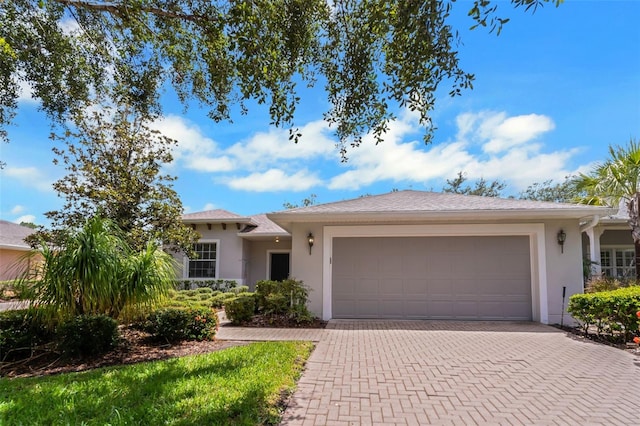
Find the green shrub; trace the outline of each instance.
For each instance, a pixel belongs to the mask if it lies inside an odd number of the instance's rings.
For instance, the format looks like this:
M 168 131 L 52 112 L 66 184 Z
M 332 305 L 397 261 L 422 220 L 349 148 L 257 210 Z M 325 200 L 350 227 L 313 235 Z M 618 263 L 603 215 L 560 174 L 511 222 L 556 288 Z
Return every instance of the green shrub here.
M 225 312 L 227 317 L 232 323 L 239 324 L 249 321 L 255 313 L 255 297 L 253 293 L 244 292 L 236 297 L 227 301 L 225 305 Z
M 213 291 L 211 288 L 207 287 L 199 287 L 201 288 L 196 289 L 196 293 L 200 295 L 204 294 L 206 295 L 210 295 L 214 292 Z
M 249 291 L 249 287 L 247 286 L 237 286 L 239 287 L 235 287 L 227 291 L 234 293 L 234 294 L 238 294 L 245 293 Z
M 213 297 L 211 300 L 211 307 L 217 309 L 219 309 L 223 307 L 227 301 L 236 297 L 238 296 L 234 293 L 230 292 L 231 293 L 222 293 L 218 295 Z
M 60 325 L 58 329 L 58 347 L 65 356 L 80 357 L 100 355 L 108 352 L 117 346 L 120 337 L 117 322 L 113 319 L 104 315 L 82 315 L 69 320 Z
M 188 308 L 176 307 L 170 307 L 157 310 L 150 314 L 147 319 L 142 328 L 154 336 L 155 338 L 165 340 L 169 342 L 175 342 L 183 340 L 213 340 L 217 327 L 217 315 L 210 308 L 200 307 L 192 307 Z
M 215 291 L 229 291 L 237 286 L 237 282 L 234 280 L 225 280 L 221 279 L 215 280 L 192 280 L 187 279 L 183 280 L 176 280 L 175 285 L 176 290 L 187 290 L 203 288 L 209 288 Z
M 637 281 L 631 280 L 623 280 L 616 278 L 603 276 L 601 277 L 594 277 L 587 282 L 585 288 L 585 293 L 592 293 L 615 290 L 621 288 L 640 285 Z
M 597 334 L 621 332 L 627 341 L 638 328 L 640 320 L 635 313 L 640 309 L 640 286 L 633 286 L 610 291 L 582 294 L 578 294 L 571 296 L 568 307 L 568 311 L 581 325 L 586 335 L 591 326 L 595 326 Z
M 291 279 L 282 281 L 263 280 L 256 283 L 256 302 L 258 311 L 268 315 L 287 315 L 291 318 L 299 322 L 307 321 L 313 318 L 307 308 L 308 294 L 308 290 L 302 281 Z
M 39 318 L 33 310 L 23 309 L 0 312 L 0 361 L 8 361 L 26 358 L 32 355 L 35 349 L 39 346 L 52 342 L 54 339 L 54 334 Z

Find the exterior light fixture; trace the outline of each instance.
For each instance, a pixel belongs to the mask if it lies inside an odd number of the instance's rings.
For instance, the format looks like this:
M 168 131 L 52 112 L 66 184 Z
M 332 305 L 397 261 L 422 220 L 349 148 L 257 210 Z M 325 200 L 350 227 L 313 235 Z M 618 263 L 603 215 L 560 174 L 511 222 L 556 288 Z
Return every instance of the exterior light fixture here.
M 314 244 L 314 237 L 312 233 L 309 233 L 307 237 L 307 239 L 309 247 L 309 254 L 311 255 L 312 252 L 312 248 Z
M 564 244 L 566 240 L 566 234 L 562 229 L 558 232 L 557 237 L 558 244 L 561 246 L 561 253 L 563 253 L 564 245 Z

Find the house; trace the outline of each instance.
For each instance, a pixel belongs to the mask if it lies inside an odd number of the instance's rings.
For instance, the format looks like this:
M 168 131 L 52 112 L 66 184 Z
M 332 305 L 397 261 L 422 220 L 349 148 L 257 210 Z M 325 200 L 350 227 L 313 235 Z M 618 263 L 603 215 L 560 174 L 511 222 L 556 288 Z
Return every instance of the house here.
M 583 236 L 582 241 L 585 260 L 589 262 L 591 276 L 603 276 L 618 278 L 635 278 L 635 249 L 630 227 L 628 223 L 629 217 L 626 202 L 622 200 L 616 213 L 601 218 L 597 216 L 582 225 Z
M 0 281 L 10 280 L 18 277 L 24 269 L 25 256 L 32 248 L 23 240 L 30 235 L 35 231 L 33 229 L 4 220 L 0 220 Z
M 285 279 L 290 275 L 291 249 L 291 237 L 289 233 L 271 221 L 263 214 L 251 216 L 242 216 L 220 209 L 182 215 L 183 222 L 189 225 L 202 236 L 193 249 L 199 256 L 195 259 L 190 259 L 182 254 L 176 255 L 182 266 L 179 272 L 179 278 L 184 279 L 202 280 L 215 279 L 233 280 L 242 285 L 249 285 L 252 289 L 257 281 L 266 279 L 279 280 Z
M 459 195 L 407 190 L 261 215 L 244 217 L 220 210 L 185 215 L 183 219 L 203 236 L 195 248 L 201 254 L 198 260 L 184 259 L 183 276 L 195 279 L 211 278 L 236 280 L 252 287 L 257 280 L 290 276 L 303 281 L 310 288 L 309 309 L 325 320 L 333 318 L 408 318 L 479 320 L 530 320 L 546 323 L 559 323 L 562 313 L 563 287 L 567 296 L 583 292 L 581 224 L 613 214 L 614 210 L 603 207 Z

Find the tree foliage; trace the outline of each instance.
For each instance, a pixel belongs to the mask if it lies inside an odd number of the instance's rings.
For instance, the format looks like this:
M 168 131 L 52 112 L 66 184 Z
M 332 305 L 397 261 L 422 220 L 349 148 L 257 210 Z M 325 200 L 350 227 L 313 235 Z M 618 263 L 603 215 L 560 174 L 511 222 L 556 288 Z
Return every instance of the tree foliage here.
M 69 112 L 84 110 L 86 103 L 111 99 L 144 115 L 154 116 L 162 112 L 158 96 L 169 83 L 185 105 L 193 100 L 206 107 L 211 118 L 217 121 L 231 118 L 231 107 L 238 104 L 245 113 L 251 100 L 268 106 L 273 125 L 290 127 L 292 139 L 298 137 L 294 123 L 295 110 L 300 100 L 298 85 L 324 84 L 330 106 L 324 117 L 334 126 L 343 154 L 350 144 L 358 144 L 362 135 L 372 130 L 379 141 L 393 115 L 393 106 L 403 106 L 419 112 L 423 125 L 430 129 L 429 113 L 434 105 L 436 91 L 443 82 L 448 84 L 452 97 L 472 86 L 474 76 L 460 68 L 457 47 L 460 41 L 457 31 L 448 23 L 455 0 L 392 1 L 388 0 L 247 0 L 243 1 L 209 0 L 13 0 L 2 2 L 0 13 L 0 135 L 6 137 L 6 127 L 15 112 L 21 87 L 27 84 L 44 111 L 56 122 L 64 123 Z M 482 26 L 498 33 L 508 20 L 499 16 L 495 0 L 474 0 L 468 13 L 473 26 Z M 512 5 L 531 11 L 546 3 L 560 4 L 563 0 L 511 0 Z
M 622 202 L 626 206 L 628 214 L 628 223 L 630 227 L 635 247 L 635 257 L 636 279 L 640 280 L 640 141 L 631 138 L 627 146 L 609 146 L 609 158 L 604 162 L 594 167 L 589 173 L 578 175 L 573 182 L 578 193 L 584 193 L 577 201 L 585 204 L 609 206 L 617 209 Z
M 552 180 L 547 180 L 541 183 L 536 182 L 529 186 L 525 190 L 520 193 L 518 198 L 539 201 L 543 201 L 565 203 L 571 203 L 579 196 L 574 185 L 571 177 L 567 177 L 563 182 L 556 183 Z
M 113 222 L 99 217 L 92 217 L 78 230 L 68 229 L 58 246 L 52 246 L 42 240 L 33 255 L 41 256 L 42 261 L 34 262 L 35 269 L 26 272 L 20 280 L 36 282 L 31 299 L 50 320 L 62 320 L 81 315 L 105 315 L 118 319 L 124 312 L 147 304 L 151 305 L 163 298 L 172 287 L 175 276 L 175 262 L 171 256 L 159 248 L 154 242 L 150 242 L 140 251 L 133 250 L 122 233 Z
M 77 228 L 83 225 L 87 218 L 98 214 L 113 221 L 123 233 L 129 245 L 135 250 L 141 250 L 151 241 L 160 241 L 189 252 L 192 244 L 198 237 L 194 230 L 184 225 L 181 219 L 183 211 L 181 201 L 172 186 L 173 176 L 163 175 L 161 168 L 172 161 L 171 151 L 176 142 L 149 128 L 144 119 L 126 114 L 128 110 L 106 109 L 87 114 L 74 114 L 78 127 L 54 138 L 63 142 L 64 148 L 56 147 L 54 151 L 67 170 L 67 175 L 54 183 L 54 189 L 66 200 L 63 209 L 47 212 L 46 216 L 51 219 L 53 229 Z
M 474 186 L 464 185 L 468 178 L 466 176 L 462 171 L 459 171 L 455 179 L 447 179 L 446 184 L 443 188 L 442 192 L 449 193 L 493 197 L 499 197 L 502 195 L 502 191 L 506 188 L 506 184 L 496 180 L 488 183 L 484 178 L 481 178 L 474 183 Z
M 284 202 L 283 204 L 283 208 L 288 209 L 292 209 L 302 207 L 306 207 L 314 205 L 317 203 L 317 195 L 312 193 L 308 197 L 303 199 L 300 203 L 296 203 Z

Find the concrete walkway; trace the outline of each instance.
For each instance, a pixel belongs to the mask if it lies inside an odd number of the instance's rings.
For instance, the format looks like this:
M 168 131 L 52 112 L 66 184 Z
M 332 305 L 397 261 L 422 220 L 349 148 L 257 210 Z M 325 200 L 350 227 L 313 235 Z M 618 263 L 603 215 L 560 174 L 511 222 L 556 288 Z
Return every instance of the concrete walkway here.
M 9 302 L 0 302 L 0 311 L 13 310 L 28 308 L 29 302 L 25 301 L 11 301 Z
M 275 330 L 222 327 L 218 338 L 233 340 L 317 340 L 318 344 L 308 362 L 304 373 L 284 415 L 282 425 L 357 425 L 428 424 L 451 425 L 470 424 L 577 425 L 636 425 L 640 423 L 640 359 L 629 352 L 576 339 L 554 328 L 532 323 L 408 321 L 339 321 L 330 321 L 326 330 Z

